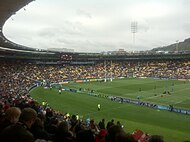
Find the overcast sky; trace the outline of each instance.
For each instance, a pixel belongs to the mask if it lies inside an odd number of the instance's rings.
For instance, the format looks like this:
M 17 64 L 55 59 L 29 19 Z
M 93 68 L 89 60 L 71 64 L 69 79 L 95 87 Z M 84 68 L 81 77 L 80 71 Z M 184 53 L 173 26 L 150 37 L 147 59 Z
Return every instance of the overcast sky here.
M 165 46 L 176 42 L 177 40 L 182 41 L 185 39 L 190 37 L 190 20 L 189 16 L 190 12 L 190 0 L 35 0 L 20 10 L 7 21 L 3 28 L 3 32 L 7 38 L 17 43 L 31 47 L 46 49 L 49 48 L 66 48 L 73 49 L 77 52 L 94 52 L 111 51 L 121 49 L 128 51 L 148 50 L 156 47 Z M 134 39 L 131 30 L 131 24 L 133 21 L 137 21 L 137 32 Z

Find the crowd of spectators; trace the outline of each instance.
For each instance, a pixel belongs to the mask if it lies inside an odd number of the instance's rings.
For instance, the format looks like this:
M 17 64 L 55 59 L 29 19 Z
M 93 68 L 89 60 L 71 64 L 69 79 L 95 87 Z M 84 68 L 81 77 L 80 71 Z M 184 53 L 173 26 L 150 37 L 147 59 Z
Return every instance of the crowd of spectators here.
M 95 122 L 92 118 L 89 123 L 85 121 L 77 119 L 77 115 L 67 116 L 69 115 L 59 113 L 46 106 L 42 106 L 33 100 L 29 100 L 26 98 L 21 101 L 16 100 L 16 103 L 12 104 L 5 110 L 1 112 L 0 127 L 0 140 L 3 142 L 32 142 L 36 141 L 37 142 L 39 141 L 66 142 L 121 142 L 120 139 L 124 141 L 135 142 L 135 140 L 131 134 L 125 132 L 121 127 L 120 123 L 114 124 L 114 120 L 108 122 L 107 127 L 105 126 L 105 122 L 101 120 L 101 123 L 97 124 Z
M 46 80 L 50 82 L 61 82 L 71 80 L 95 78 L 113 77 L 113 78 L 133 76 L 140 77 L 157 77 L 161 78 L 163 77 L 181 79 L 190 79 L 190 61 L 143 61 L 103 62 L 91 65 L 72 65 L 68 64 L 60 65 L 41 65 L 18 62 L 0 61 L 0 136 L 2 141 L 9 141 L 16 140 L 15 136 L 24 135 L 23 140 L 19 141 L 28 141 L 28 142 L 41 139 L 58 142 L 64 141 L 69 142 L 75 141 L 78 142 L 92 141 L 101 142 L 114 142 L 135 141 L 131 134 L 126 133 L 121 126 L 113 123 L 113 125 L 105 127 L 105 124 L 97 125 L 94 120 L 91 120 L 89 124 L 85 122 L 77 120 L 75 114 L 69 117 L 53 110 L 49 107 L 41 105 L 36 102 L 29 96 L 28 91 L 31 86 L 37 81 L 41 81 Z
M 61 82 L 69 80 L 85 79 L 94 78 L 104 78 L 133 77 L 131 76 L 140 77 L 154 77 L 161 78 L 166 77 L 164 78 L 186 79 L 190 79 L 190 61 L 173 61 L 128 61 L 118 62 L 120 61 L 114 62 L 103 62 L 92 65 L 72 65 L 68 64 L 60 65 L 42 65 L 30 64 L 19 62 L 12 62 L 0 61 L 0 90 L 1 96 L 8 95 L 14 96 L 20 94 L 25 94 L 34 81 L 40 81 L 45 80 L 51 82 Z
M 156 77 L 161 78 L 165 77 L 167 78 L 186 79 L 190 79 L 190 68 L 189 70 L 190 61 L 173 61 L 168 61 L 128 61 L 118 62 L 104 62 L 98 63 L 94 65 L 71 65 L 67 64 L 63 65 L 43 65 L 29 64 L 18 62 L 11 62 L 1 61 L 0 64 L 0 90 L 1 96 L 16 96 L 19 94 L 23 95 L 27 93 L 27 91 L 32 84 L 36 80 L 46 80 L 50 82 L 62 82 L 68 80 L 84 79 L 93 78 L 105 78 L 103 77 L 111 78 L 135 76 L 136 77 Z

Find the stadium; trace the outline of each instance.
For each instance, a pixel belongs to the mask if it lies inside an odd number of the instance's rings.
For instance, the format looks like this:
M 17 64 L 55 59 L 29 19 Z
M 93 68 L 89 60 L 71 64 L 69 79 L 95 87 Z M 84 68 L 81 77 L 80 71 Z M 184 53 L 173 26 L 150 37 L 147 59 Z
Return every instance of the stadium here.
M 6 38 L 3 33 L 3 26 L 8 19 L 19 10 L 34 0 L 13 0 L 1 0 L 0 5 L 0 78 L 0 108 L 1 112 L 0 119 L 0 141 L 7 141 L 30 142 L 34 141 L 77 142 L 108 142 L 131 142 L 135 141 L 142 142 L 186 142 L 190 141 L 190 65 L 190 53 L 187 51 L 172 51 L 168 53 L 164 53 L 152 51 L 134 53 L 116 52 L 112 54 L 73 52 L 67 52 L 40 50 L 15 43 Z M 24 118 L 25 113 L 29 114 Z M 32 114 L 33 118 L 29 118 Z

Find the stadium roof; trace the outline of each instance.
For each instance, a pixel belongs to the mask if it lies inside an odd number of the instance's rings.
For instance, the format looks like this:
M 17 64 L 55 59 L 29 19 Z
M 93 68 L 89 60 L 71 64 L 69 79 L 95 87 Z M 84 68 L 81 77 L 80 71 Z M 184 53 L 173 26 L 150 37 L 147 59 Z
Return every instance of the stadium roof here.
M 9 18 L 13 15 L 20 9 L 32 1 L 34 0 L 0 0 L 0 26 L 2 27 L 8 18 Z
M 37 53 L 35 52 L 42 53 L 37 50 L 33 48 L 20 45 L 13 42 L 7 39 L 4 35 L 2 31 L 4 25 L 6 21 L 7 20 L 19 10 L 23 7 L 30 3 L 31 2 L 35 0 L 0 0 L 0 51 L 19 52 L 28 52 Z

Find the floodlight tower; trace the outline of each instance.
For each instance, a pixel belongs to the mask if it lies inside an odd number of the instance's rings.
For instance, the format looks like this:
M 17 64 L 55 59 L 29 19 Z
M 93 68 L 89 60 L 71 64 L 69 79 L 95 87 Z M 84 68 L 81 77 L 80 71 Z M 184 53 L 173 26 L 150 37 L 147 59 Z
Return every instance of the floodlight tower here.
M 111 77 L 110 81 L 112 82 L 113 78 L 112 80 L 112 59 L 111 61 L 111 68 L 110 66 L 111 70 Z
M 105 75 L 104 82 L 106 82 L 107 81 L 106 76 L 106 71 L 107 73 L 106 68 L 106 59 L 104 62 L 104 67 Z
M 179 40 L 176 40 L 176 51 L 178 54 L 179 49 L 178 51 L 179 41 Z
M 135 35 L 137 32 L 138 25 L 137 21 L 132 21 L 131 24 L 131 32 L 133 36 L 133 45 L 135 48 Z

